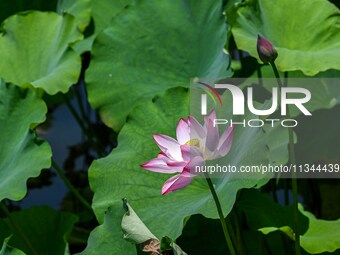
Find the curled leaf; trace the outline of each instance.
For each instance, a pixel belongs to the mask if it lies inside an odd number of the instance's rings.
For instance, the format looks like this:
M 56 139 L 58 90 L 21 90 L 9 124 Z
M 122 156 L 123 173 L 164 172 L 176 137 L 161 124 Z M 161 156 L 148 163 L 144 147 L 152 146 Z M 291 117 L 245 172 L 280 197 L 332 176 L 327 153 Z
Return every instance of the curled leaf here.
M 141 220 L 135 212 L 128 203 L 129 202 L 124 202 L 124 207 L 127 207 L 128 209 L 124 215 L 122 221 L 121 226 L 124 233 L 124 239 L 128 240 L 137 244 L 141 244 L 150 240 L 158 240 L 150 231 Z

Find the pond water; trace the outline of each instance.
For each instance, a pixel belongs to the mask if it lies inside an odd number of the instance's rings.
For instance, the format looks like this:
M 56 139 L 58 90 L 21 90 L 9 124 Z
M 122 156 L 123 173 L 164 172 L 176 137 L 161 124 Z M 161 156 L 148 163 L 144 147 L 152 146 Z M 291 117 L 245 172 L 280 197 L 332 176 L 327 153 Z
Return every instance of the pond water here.
M 70 152 L 69 147 L 73 145 L 79 144 L 85 140 L 82 131 L 66 104 L 61 104 L 49 115 L 50 121 L 47 129 L 44 128 L 42 131 L 38 131 L 38 135 L 49 143 L 52 149 L 53 158 L 58 165 L 63 168 L 64 161 L 68 158 Z M 53 168 L 50 170 L 54 174 L 50 178 L 51 184 L 40 188 L 29 189 L 25 198 L 15 204 L 23 208 L 34 206 L 46 205 L 58 210 L 60 209 L 60 204 L 68 190 L 68 189 L 55 170 Z M 79 114 L 80 111 L 75 97 L 72 97 L 71 103 Z M 84 103 L 85 101 L 85 94 L 83 91 L 83 85 L 81 85 L 79 89 Z M 76 162 L 77 170 L 83 166 L 81 160 L 77 160 Z M 89 105 L 85 105 L 86 109 L 89 109 L 89 116 L 92 117 L 94 112 L 90 109 Z
M 62 166 L 64 161 L 68 156 L 69 151 L 68 151 L 67 147 L 81 142 L 82 137 L 80 129 L 66 105 L 62 105 L 53 112 L 50 127 L 42 137 L 49 143 L 52 149 L 54 159 L 60 167 Z M 26 197 L 17 204 L 23 208 L 27 208 L 36 205 L 47 205 L 56 209 L 60 209 L 60 203 L 68 190 L 67 188 L 53 168 L 52 170 L 54 174 L 51 178 L 52 184 L 48 186 L 43 186 L 42 188 L 30 189 Z

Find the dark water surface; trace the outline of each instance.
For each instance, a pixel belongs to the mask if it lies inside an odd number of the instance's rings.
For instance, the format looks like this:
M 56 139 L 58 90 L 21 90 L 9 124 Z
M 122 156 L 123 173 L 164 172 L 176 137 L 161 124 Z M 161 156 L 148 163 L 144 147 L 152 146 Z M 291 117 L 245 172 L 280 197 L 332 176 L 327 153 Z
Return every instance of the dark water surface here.
M 65 160 L 68 156 L 69 153 L 68 146 L 80 143 L 82 140 L 82 132 L 74 118 L 65 104 L 63 104 L 56 109 L 52 114 L 51 123 L 50 127 L 41 135 L 50 145 L 52 149 L 53 157 L 57 164 L 62 167 Z M 47 205 L 56 209 L 60 209 L 60 203 L 68 191 L 67 188 L 54 169 L 51 169 L 55 175 L 51 178 L 52 183 L 51 185 L 42 187 L 43 188 L 30 189 L 26 197 L 17 204 L 23 208 L 27 208 L 36 205 Z M 75 103 L 73 99 L 72 101 L 73 105 Z

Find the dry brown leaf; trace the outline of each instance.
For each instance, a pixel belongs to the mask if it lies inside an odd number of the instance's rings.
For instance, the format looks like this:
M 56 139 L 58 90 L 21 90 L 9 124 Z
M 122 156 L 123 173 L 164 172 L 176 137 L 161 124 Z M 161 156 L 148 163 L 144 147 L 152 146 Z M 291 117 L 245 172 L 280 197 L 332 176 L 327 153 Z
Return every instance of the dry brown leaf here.
M 162 255 L 162 253 L 160 253 L 160 244 L 159 240 L 154 239 L 150 239 L 145 242 L 141 244 L 141 249 L 142 251 L 150 254 L 151 255 Z

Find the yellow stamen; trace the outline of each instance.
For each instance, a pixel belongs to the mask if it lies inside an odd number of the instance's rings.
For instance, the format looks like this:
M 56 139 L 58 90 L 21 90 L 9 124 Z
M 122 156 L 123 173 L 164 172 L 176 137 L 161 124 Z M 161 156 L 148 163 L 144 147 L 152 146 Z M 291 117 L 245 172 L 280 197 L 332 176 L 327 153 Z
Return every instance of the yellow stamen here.
M 199 139 L 193 139 L 189 140 L 187 143 L 186 141 L 186 145 L 198 147 L 200 147 L 200 143 Z

